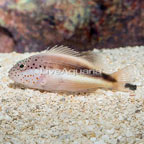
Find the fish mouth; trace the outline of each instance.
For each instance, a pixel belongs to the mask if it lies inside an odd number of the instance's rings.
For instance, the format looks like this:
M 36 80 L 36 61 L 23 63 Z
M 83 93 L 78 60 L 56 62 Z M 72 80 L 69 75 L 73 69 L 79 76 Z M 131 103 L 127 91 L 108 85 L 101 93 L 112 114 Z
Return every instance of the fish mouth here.
M 11 68 L 8 72 L 8 77 L 11 78 Z
M 13 72 L 13 68 L 11 68 L 8 72 L 8 77 L 13 80 L 14 78 L 13 77 L 14 73 Z

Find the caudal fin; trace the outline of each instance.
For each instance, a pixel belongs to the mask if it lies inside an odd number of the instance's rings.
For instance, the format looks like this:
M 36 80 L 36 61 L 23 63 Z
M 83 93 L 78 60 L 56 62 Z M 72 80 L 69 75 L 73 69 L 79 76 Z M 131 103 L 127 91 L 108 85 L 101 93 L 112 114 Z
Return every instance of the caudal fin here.
M 116 90 L 128 92 L 135 91 L 137 88 L 137 86 L 129 83 L 123 82 L 116 82 L 115 84 L 114 82 L 113 89 Z
M 136 77 L 137 72 L 135 68 L 133 67 L 135 66 L 128 66 L 118 71 L 113 73 L 114 74 L 110 75 L 118 81 L 115 83 L 114 82 L 113 89 L 123 91 L 133 91 L 137 89 L 137 86 L 130 83 L 133 82 Z

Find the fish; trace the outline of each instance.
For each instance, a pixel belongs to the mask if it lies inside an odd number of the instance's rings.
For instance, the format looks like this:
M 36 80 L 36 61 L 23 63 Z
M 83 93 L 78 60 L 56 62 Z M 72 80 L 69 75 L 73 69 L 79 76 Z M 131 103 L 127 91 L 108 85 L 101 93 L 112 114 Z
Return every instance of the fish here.
M 54 91 L 77 92 L 87 92 L 85 91 L 100 89 L 98 88 L 120 91 L 133 91 L 137 89 L 137 86 L 129 83 L 131 77 L 130 72 L 132 73 L 132 70 L 129 68 L 124 68 L 117 71 L 111 74 L 107 74 L 102 71 L 102 64 L 100 56 L 90 51 L 86 52 L 78 52 L 66 46 L 54 46 L 54 47 L 38 54 L 29 57 L 16 63 L 9 71 L 8 77 L 17 83 L 26 86 L 24 87 L 56 92 Z

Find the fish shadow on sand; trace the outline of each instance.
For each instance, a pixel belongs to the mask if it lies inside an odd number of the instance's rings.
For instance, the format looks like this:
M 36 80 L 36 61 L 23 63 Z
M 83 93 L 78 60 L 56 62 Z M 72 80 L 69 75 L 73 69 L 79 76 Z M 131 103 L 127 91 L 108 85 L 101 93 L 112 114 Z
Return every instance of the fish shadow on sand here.
M 13 82 L 14 83 L 9 83 L 8 86 L 9 88 L 18 89 L 16 88 L 20 89 L 25 90 L 26 88 L 24 85 Z

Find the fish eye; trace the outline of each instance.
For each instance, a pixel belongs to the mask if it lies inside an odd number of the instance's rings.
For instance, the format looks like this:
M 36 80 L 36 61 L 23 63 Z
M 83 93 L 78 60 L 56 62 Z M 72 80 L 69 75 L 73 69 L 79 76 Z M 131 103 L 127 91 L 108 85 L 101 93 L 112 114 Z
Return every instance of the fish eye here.
M 18 67 L 23 68 L 25 66 L 22 64 Z

